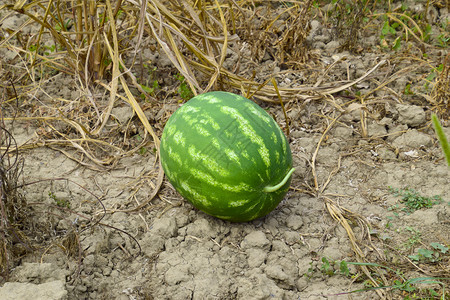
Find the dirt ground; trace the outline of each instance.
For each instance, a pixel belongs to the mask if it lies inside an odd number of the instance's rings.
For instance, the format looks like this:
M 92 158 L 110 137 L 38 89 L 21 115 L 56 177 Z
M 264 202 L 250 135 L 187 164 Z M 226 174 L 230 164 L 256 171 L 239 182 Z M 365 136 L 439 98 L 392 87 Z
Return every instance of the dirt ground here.
M 438 82 L 448 82 L 449 76 L 439 72 L 439 65 L 449 63 L 448 40 L 441 46 L 444 22 L 448 25 L 448 8 L 437 1 L 430 1 L 427 16 L 432 29 L 427 43 L 401 38 L 401 49 L 395 49 L 396 35 L 380 37 L 384 21 L 381 17 L 357 33 L 356 45 L 347 50 L 343 47 L 350 39 L 332 27 L 333 8 L 331 4 L 318 7 L 306 35 L 304 57 L 309 63 L 300 65 L 284 63 L 276 58 L 274 40 L 261 34 L 261 45 L 250 45 L 244 38 L 230 43 L 223 66 L 231 71 L 239 65 L 239 72 L 262 83 L 273 75 L 280 87 L 325 86 L 339 82 L 350 82 L 372 72 L 360 81 L 331 96 L 305 98 L 300 94 L 285 103 L 288 125 L 280 105 L 252 98 L 275 118 L 283 130 L 288 130 L 295 170 L 290 190 L 278 207 L 266 217 L 247 223 L 229 223 L 204 214 L 182 199 L 165 178 L 157 195 L 153 197 L 159 171 L 155 145 L 128 103 L 122 99 L 117 100 L 103 132 L 111 136 L 109 145 L 96 144 L 96 157 L 78 146 L 81 135 L 69 124 L 53 119 L 43 120 L 35 117 L 57 112 L 58 104 L 66 115 L 89 102 L 72 75 L 49 71 L 36 89 L 15 88 L 22 93 L 17 107 L 4 105 L 5 127 L 13 136 L 23 162 L 20 193 L 26 198 L 27 227 L 33 251 L 17 241 L 13 243 L 19 258 L 11 259 L 8 280 L 0 282 L 0 299 L 12 299 L 32 293 L 34 299 L 403 299 L 448 299 L 450 284 L 450 173 L 430 121 L 431 112 L 439 112 L 446 136 L 450 138 L 449 107 L 449 90 L 440 91 L 443 107 L 432 101 Z M 173 77 L 178 73 L 155 41 L 148 37 L 142 44 L 143 61 L 148 61 L 151 71 L 146 80 L 158 80 L 157 103 L 142 101 L 141 105 L 157 136 L 161 135 L 166 120 L 183 102 L 178 89 L 183 83 Z M 28 19 L 16 13 L 5 19 L 6 12 L 0 10 L 0 42 Z M 16 50 L 2 44 L 0 72 L 25 66 Z M 426 1 L 397 1 L 390 4 L 397 8 L 404 4 L 412 15 L 426 12 Z M 257 6 L 248 6 L 256 11 L 253 21 L 264 23 L 272 2 L 264 2 Z M 271 34 L 280 35 L 286 30 L 286 12 L 273 25 Z M 110 97 L 98 87 L 93 95 L 100 107 L 106 107 Z M 412 208 L 407 205 L 421 200 L 432 199 L 428 207 Z M 284 12 L 286 7 L 281 4 L 270 9 L 271 14 Z M 400 194 L 408 193 L 411 197 L 403 202 Z M 137 210 L 132 209 L 148 200 L 148 204 Z M 112 162 L 98 165 L 95 159 Z M 372 289 L 376 284 L 390 288 Z M 30 25 L 21 30 L 37 30 Z M 2 87 L 10 85 L 4 79 Z M 125 149 L 140 149 L 131 153 Z M 422 279 L 434 277 L 433 282 Z M 225 87 L 227 91 L 241 92 Z

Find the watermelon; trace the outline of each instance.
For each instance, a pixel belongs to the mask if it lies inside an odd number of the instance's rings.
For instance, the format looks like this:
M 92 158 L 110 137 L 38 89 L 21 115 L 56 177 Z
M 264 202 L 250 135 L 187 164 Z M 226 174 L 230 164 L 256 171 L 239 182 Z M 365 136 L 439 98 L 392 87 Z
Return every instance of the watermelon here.
M 184 104 L 171 116 L 166 124 L 161 138 L 160 153 L 161 164 L 168 179 L 175 189 L 196 208 L 218 218 L 235 222 L 244 222 L 265 216 L 276 207 L 288 191 L 293 171 L 291 151 L 287 140 L 279 126 L 269 114 L 255 103 L 241 96 L 229 92 L 216 91 L 198 95 Z

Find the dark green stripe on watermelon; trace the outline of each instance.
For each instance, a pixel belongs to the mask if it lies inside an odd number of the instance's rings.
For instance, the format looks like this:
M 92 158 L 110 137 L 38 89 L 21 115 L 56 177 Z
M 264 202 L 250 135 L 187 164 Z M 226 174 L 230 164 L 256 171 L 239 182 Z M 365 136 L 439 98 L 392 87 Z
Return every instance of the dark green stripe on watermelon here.
M 168 120 L 161 139 L 160 154 L 163 168 L 170 182 L 180 194 L 197 208 L 216 217 L 236 222 L 249 221 L 267 214 L 277 206 L 289 189 L 292 166 L 292 156 L 286 137 L 271 116 L 256 104 L 241 96 L 225 92 L 211 92 L 194 97 L 175 112 Z M 282 187 L 272 192 L 264 192 L 265 187 L 278 185 L 285 178 L 287 179 Z

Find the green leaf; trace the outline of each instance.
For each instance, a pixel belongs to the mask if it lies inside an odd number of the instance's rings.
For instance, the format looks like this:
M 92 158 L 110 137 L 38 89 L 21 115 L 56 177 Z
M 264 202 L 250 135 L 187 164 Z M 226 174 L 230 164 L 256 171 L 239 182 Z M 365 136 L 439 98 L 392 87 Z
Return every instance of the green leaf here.
M 419 248 L 418 250 L 418 254 L 426 258 L 430 258 L 429 259 L 433 258 L 433 251 L 431 250 Z
M 434 129 L 440 143 L 443 152 L 447 162 L 448 166 L 450 166 L 450 145 L 444 132 L 442 126 L 439 121 L 437 116 L 433 113 L 431 117 Z
M 430 24 L 427 24 L 425 27 L 424 31 L 423 40 L 424 42 L 428 42 L 431 36 L 432 30 L 432 28 Z
M 393 45 L 392 49 L 395 50 L 396 50 L 400 49 L 401 45 L 401 39 L 402 41 L 401 37 L 397 37 L 394 42 Z
M 382 32 L 383 35 L 387 35 L 390 31 L 389 21 L 387 19 L 384 24 L 381 32 Z
M 394 34 L 396 34 L 396 31 L 393 27 L 389 26 L 389 33 Z
M 154 89 L 146 86 L 142 84 L 140 84 L 141 88 L 147 93 L 150 94 L 152 93 Z
M 440 251 L 441 253 L 446 254 L 448 252 L 449 248 L 439 243 L 435 242 L 434 242 L 430 244 L 433 248 Z
M 350 272 L 348 268 L 347 262 L 345 261 L 341 261 L 340 265 L 340 269 L 341 273 L 347 276 L 349 276 Z
M 322 257 L 322 264 L 321 269 L 323 273 L 329 276 L 335 275 L 332 267 L 331 266 L 329 261 L 326 257 Z
M 409 255 L 408 257 L 413 260 L 415 261 L 419 261 L 420 260 L 420 256 L 416 254 L 417 255 Z
M 412 95 L 415 93 L 411 91 L 411 85 L 410 83 L 406 85 L 404 90 L 404 94 L 407 95 Z
M 430 296 L 435 297 L 433 298 L 437 298 L 439 295 L 437 292 L 430 288 L 428 290 L 430 294 Z
M 438 75 L 434 72 L 431 72 L 426 78 L 426 80 L 431 81 Z
M 391 25 L 389 26 L 393 29 L 395 29 L 398 27 L 400 26 L 400 24 L 396 22 Z M 392 30 L 389 31 L 392 33 Z M 394 32 L 395 34 L 395 30 L 394 30 Z
M 147 148 L 143 147 L 142 146 L 139 150 L 139 154 L 141 155 L 145 155 L 146 151 L 147 153 Z
M 405 285 L 399 289 L 405 291 L 409 292 L 413 292 L 417 290 L 416 289 L 413 284 L 409 283 L 405 283 L 407 284 L 403 284 Z

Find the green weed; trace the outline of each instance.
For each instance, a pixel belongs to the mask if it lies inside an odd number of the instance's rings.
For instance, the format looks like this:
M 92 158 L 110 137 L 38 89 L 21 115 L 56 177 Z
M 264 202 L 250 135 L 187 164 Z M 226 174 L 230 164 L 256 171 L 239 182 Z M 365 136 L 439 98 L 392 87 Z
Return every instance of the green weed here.
M 55 53 L 57 49 L 56 45 L 53 45 L 49 46 L 45 45 L 42 47 L 37 47 L 37 45 L 33 44 L 28 47 L 28 50 L 31 52 L 36 52 L 36 50 L 38 54 L 48 56 Z
M 140 155 L 144 156 L 148 151 L 149 150 L 145 147 L 141 147 L 138 152 Z M 137 142 L 141 143 L 143 140 L 143 138 L 138 134 L 134 135 L 133 137 Z
M 441 47 L 444 48 L 448 47 L 448 43 L 450 40 L 450 36 L 448 28 L 448 19 L 445 19 L 442 23 L 441 28 L 442 26 L 443 32 L 437 36 L 437 41 L 438 43 L 436 45 Z
M 438 46 L 445 48 L 448 47 L 448 44 L 450 40 L 450 36 L 447 34 L 440 34 L 440 36 L 439 34 L 437 38 L 438 40 Z
M 333 25 L 336 30 L 337 36 L 343 39 L 343 41 L 340 48 L 344 50 L 356 51 L 357 52 L 362 50 L 358 39 L 358 33 L 363 29 L 363 25 L 369 21 L 368 15 L 370 14 L 370 9 L 373 4 L 373 1 L 365 0 L 332 0 L 333 9 L 329 10 L 327 17 L 334 23 Z M 317 4 L 312 3 L 315 8 Z
M 411 89 L 411 84 L 409 83 L 405 86 L 404 90 L 404 94 L 407 95 L 414 95 L 414 93 Z
M 413 189 L 407 187 L 403 189 L 393 188 L 389 186 L 389 191 L 395 196 L 401 197 L 401 201 L 406 207 L 400 210 L 410 213 L 423 208 L 430 208 L 434 205 L 442 202 L 442 199 L 440 195 L 436 195 L 432 197 L 428 197 L 422 196 L 417 192 Z
M 448 166 L 450 166 L 450 146 L 446 136 L 440 123 L 436 115 L 432 113 L 432 121 L 435 132 L 438 138 L 445 157 L 447 162 Z
M 49 191 L 48 196 L 49 194 L 49 198 L 53 200 L 58 207 L 69 208 L 71 208 L 71 205 L 69 201 L 65 199 L 61 199 L 56 197 L 56 196 L 53 192 Z
M 153 95 L 157 89 L 158 90 L 160 88 L 159 84 L 157 80 L 154 80 L 150 82 L 149 85 L 140 84 L 140 85 L 144 91 L 150 95 Z M 141 95 L 141 98 L 145 98 L 145 95 Z
M 417 254 L 409 255 L 408 257 L 413 260 L 419 262 L 436 262 L 441 260 L 441 256 L 446 254 L 448 252 L 449 248 L 439 243 L 435 242 L 434 242 L 429 245 L 433 248 L 432 250 L 421 248 L 417 249 Z
M 449 248 L 439 243 L 435 242 L 434 242 L 430 244 L 434 249 L 439 251 L 443 254 L 446 254 L 449 250 Z
M 428 75 L 424 80 L 426 81 L 424 85 L 424 89 L 427 91 L 429 88 L 430 83 L 438 76 L 438 74 L 442 72 L 445 65 L 441 64 L 434 68 L 433 67 L 430 73 Z
M 334 268 L 331 266 L 330 262 L 326 257 L 322 257 L 322 262 L 321 269 L 322 273 L 327 274 L 325 275 L 331 276 L 335 274 Z
M 191 99 L 194 95 L 191 89 L 188 84 L 187 84 L 184 76 L 178 73 L 178 74 L 175 75 L 175 79 L 179 81 L 180 84 L 177 90 L 178 93 L 182 99 L 187 101 L 187 100 Z
M 140 84 L 140 85 L 144 91 L 148 94 L 153 96 L 156 92 L 156 91 L 160 89 L 160 86 L 158 80 L 154 77 L 156 77 L 155 72 L 156 74 L 157 67 L 155 66 L 151 67 L 150 65 L 144 63 L 143 66 L 148 72 L 148 79 L 147 79 L 145 84 Z M 142 94 L 139 96 L 143 99 L 145 99 L 146 98 L 144 94 Z
M 402 41 L 408 41 L 412 38 L 421 44 L 430 42 L 432 38 L 432 26 L 427 21 L 423 13 L 416 13 L 411 11 L 407 5 L 403 3 L 399 11 L 391 11 L 373 14 L 373 18 L 382 17 L 384 21 L 381 29 L 380 40 L 380 46 L 386 49 L 390 49 L 395 51 L 401 49 Z M 394 42 L 390 42 L 393 38 Z
M 322 257 L 321 262 L 322 260 L 322 264 L 320 268 L 322 273 L 329 276 L 332 276 L 339 273 L 348 277 L 351 277 L 352 275 L 347 262 L 343 260 L 344 261 L 334 261 L 330 260 L 326 257 Z
M 55 27 L 54 27 L 57 32 L 65 31 L 66 32 L 71 28 L 73 24 L 73 20 L 70 18 L 64 22 L 60 22 L 58 21 L 55 25 Z
M 304 275 L 306 278 L 308 280 L 312 278 L 314 272 L 314 268 L 312 260 L 309 264 L 310 266 L 307 271 Z
M 404 245 L 407 249 L 411 249 L 412 248 L 417 244 L 421 243 L 421 240 L 422 234 L 420 231 L 408 226 L 407 225 L 406 230 L 411 234 L 406 243 L 404 243 Z
M 395 278 L 392 282 L 394 284 L 385 286 L 381 280 L 377 280 L 377 274 L 372 274 L 372 276 L 376 281 L 379 286 L 374 286 L 373 282 L 368 280 L 364 281 L 365 288 L 342 293 L 338 294 L 341 295 L 373 290 L 384 289 L 398 290 L 403 292 L 404 299 L 426 299 L 425 296 L 432 296 L 432 299 L 445 299 L 446 291 L 446 286 L 444 281 L 450 280 L 450 278 L 430 277 L 421 277 L 406 279 L 402 271 L 393 269 L 392 268 L 375 263 L 337 261 L 331 261 L 324 257 L 322 259 L 322 271 L 326 271 L 327 275 L 331 276 L 339 273 L 347 277 L 355 277 L 349 269 L 349 265 L 372 267 L 384 269 L 386 274 L 389 273 Z M 435 289 L 427 288 L 422 289 L 418 286 L 422 284 L 430 285 L 435 284 L 440 285 L 442 289 L 441 294 L 434 290 Z M 333 271 L 329 271 L 332 269 L 332 265 L 339 265 L 339 270 Z M 327 295 L 330 296 L 337 296 L 335 295 Z

